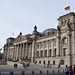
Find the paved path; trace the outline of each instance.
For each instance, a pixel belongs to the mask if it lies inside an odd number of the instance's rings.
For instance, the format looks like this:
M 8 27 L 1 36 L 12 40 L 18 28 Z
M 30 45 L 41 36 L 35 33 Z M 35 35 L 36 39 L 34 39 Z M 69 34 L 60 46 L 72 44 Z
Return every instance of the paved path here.
M 21 65 L 23 64 L 17 63 L 18 65 L 17 69 L 16 67 L 15 69 L 13 65 L 15 65 L 13 64 L 17 62 L 8 62 L 8 65 L 0 65 L 0 67 L 1 75 L 11 75 L 9 74 L 11 71 L 14 72 L 14 75 L 22 75 L 22 71 L 23 71 L 27 74 L 24 75 L 32 75 L 32 71 L 33 71 L 37 74 L 35 75 L 41 75 L 39 71 L 42 71 L 43 74 L 42 75 L 59 75 L 64 75 L 63 70 L 65 69 L 61 67 L 59 68 L 54 67 L 50 68 L 43 68 L 45 67 L 37 64 L 30 64 L 30 66 L 26 68 L 25 68 Z M 45 74 L 47 73 L 47 70 L 49 74 Z M 56 73 L 61 72 L 58 74 Z M 53 73 L 54 71 L 54 74 Z

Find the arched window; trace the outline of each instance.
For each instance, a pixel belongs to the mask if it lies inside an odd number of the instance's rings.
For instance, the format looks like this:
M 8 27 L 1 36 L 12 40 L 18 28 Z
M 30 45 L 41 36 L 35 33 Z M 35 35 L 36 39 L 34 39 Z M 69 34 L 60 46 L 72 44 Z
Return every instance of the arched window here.
M 54 57 L 56 57 L 56 47 L 54 50 Z
M 64 37 L 62 41 L 63 41 L 63 44 L 67 44 L 68 42 L 68 41 L 67 37 Z
M 63 48 L 63 56 L 66 56 L 67 48 Z
M 49 53 L 49 57 L 51 57 L 52 50 L 50 49 L 48 53 Z
M 55 65 L 55 59 L 53 62 L 53 65 Z

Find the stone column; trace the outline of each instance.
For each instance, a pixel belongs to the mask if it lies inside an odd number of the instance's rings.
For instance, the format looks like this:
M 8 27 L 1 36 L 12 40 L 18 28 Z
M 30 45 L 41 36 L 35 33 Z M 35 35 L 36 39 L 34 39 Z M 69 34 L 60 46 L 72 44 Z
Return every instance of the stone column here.
M 25 54 L 27 58 L 28 56 L 28 43 L 26 41 L 26 53 Z
M 49 52 L 48 54 L 49 50 L 49 42 L 47 40 L 47 57 L 49 56 Z
M 18 49 L 16 44 L 16 59 L 17 61 L 18 53 Z
M 26 52 L 26 44 L 24 42 L 24 59 L 26 55 L 25 56 Z
M 69 61 L 69 66 L 72 65 L 72 55 L 71 44 L 71 34 L 68 30 L 68 49 Z
M 24 42 L 23 44 L 22 48 L 23 46 L 22 51 L 22 58 L 24 58 Z
M 21 45 L 21 58 L 23 58 L 23 42 Z
M 19 45 L 17 45 L 18 53 L 18 59 L 19 57 Z
M 57 46 L 58 50 L 57 48 L 58 53 L 58 57 L 62 54 L 60 53 L 61 51 L 60 52 L 61 48 L 60 46 L 61 44 L 60 37 L 58 35 L 57 40 Z
M 15 47 L 16 51 L 15 49 L 15 53 L 16 61 L 18 56 L 18 51 L 17 44 Z
M 14 45 L 13 56 L 13 60 L 14 58 L 15 47 Z
M 53 38 L 52 43 L 52 55 L 54 58 L 54 42 L 53 44 L 54 40 Z
M 44 42 L 43 43 L 43 57 L 45 57 L 45 53 Z
M 21 59 L 22 57 L 22 43 L 21 45 Z
M 21 43 L 19 46 L 19 56 L 21 59 Z
M 32 47 L 32 62 L 36 61 L 34 60 L 35 56 L 35 40 L 33 38 Z
M 14 58 L 16 61 L 16 45 L 14 45 L 14 50 L 13 55 L 14 53 Z
M 18 46 L 18 50 L 19 52 L 18 53 L 20 59 L 20 43 Z

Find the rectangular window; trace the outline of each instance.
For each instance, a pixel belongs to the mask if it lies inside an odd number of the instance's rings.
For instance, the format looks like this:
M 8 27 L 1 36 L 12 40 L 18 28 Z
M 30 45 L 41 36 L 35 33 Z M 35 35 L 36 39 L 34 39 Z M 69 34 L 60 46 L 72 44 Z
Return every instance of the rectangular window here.
M 54 49 L 54 57 L 56 57 L 56 49 Z
M 39 61 L 39 64 L 41 64 L 41 61 Z
M 51 48 L 49 51 L 49 57 L 51 57 Z
M 40 44 L 40 48 L 43 48 L 43 44 L 41 42 Z
M 55 59 L 53 62 L 53 65 L 55 65 Z
M 51 47 L 51 41 L 49 41 L 49 47 Z
M 50 61 L 48 61 L 48 65 L 50 65 Z
M 43 51 L 41 51 L 40 54 L 41 57 L 43 57 Z
M 64 65 L 64 60 L 60 60 L 60 65 Z
M 47 50 L 45 50 L 45 54 L 44 54 L 46 58 L 47 56 Z
M 63 56 L 66 56 L 66 50 L 68 49 L 64 48 L 63 49 Z
M 44 48 L 47 48 L 47 42 L 44 42 Z
M 39 57 L 39 51 L 37 51 L 37 57 Z
M 43 61 L 43 64 L 45 64 L 45 61 Z
M 53 44 L 54 42 L 54 46 L 56 46 L 56 40 L 55 38 Z
M 37 46 L 38 50 L 39 48 L 39 43 Z

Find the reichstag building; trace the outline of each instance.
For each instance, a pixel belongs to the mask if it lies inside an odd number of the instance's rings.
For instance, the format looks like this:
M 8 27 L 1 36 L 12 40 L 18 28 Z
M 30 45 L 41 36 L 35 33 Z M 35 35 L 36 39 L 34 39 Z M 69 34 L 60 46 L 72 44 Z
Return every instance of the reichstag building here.
M 58 20 L 58 24 L 57 29 L 53 28 L 51 28 L 47 29 L 42 32 L 37 31 L 37 26 L 34 26 L 34 30 L 33 30 L 32 34 L 22 35 L 22 32 L 20 32 L 20 33 L 16 38 L 10 37 L 6 39 L 6 44 L 4 46 L 4 58 L 10 61 L 14 61 L 21 62 L 21 61 L 30 62 L 43 65 L 50 65 L 55 66 L 59 65 L 64 66 L 67 64 L 68 65 L 74 65 L 75 63 L 75 13 L 73 12 L 71 12 L 66 14 L 62 16 L 61 16 L 56 20 Z

